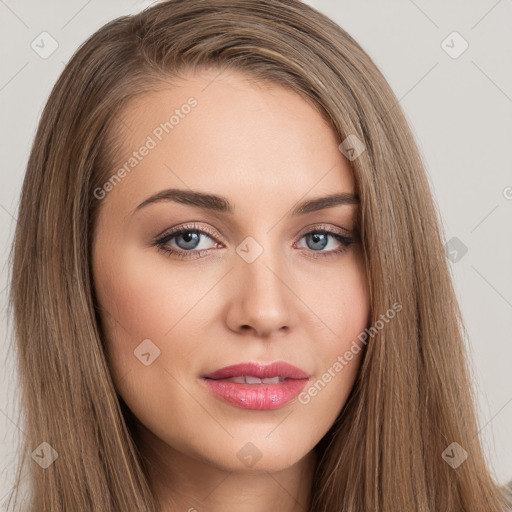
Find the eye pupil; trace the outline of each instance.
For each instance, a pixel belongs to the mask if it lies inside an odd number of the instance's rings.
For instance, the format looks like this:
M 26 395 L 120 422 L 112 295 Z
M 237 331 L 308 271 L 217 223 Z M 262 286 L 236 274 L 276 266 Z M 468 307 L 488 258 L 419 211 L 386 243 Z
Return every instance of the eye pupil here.
M 196 232 L 192 231 L 188 231 L 181 234 L 176 238 L 176 242 L 179 247 L 178 241 L 180 238 L 184 239 L 186 244 L 188 244 L 187 246 L 181 247 L 179 248 L 184 249 L 194 249 L 195 245 L 199 242 L 199 234 Z
M 316 250 L 325 248 L 328 242 L 327 235 L 326 233 L 315 233 L 309 236 L 312 238 L 314 244 L 316 244 L 320 243 L 320 247 L 316 246 L 317 247 L 313 246 L 313 248 L 309 243 L 308 246 L 311 250 L 312 249 Z

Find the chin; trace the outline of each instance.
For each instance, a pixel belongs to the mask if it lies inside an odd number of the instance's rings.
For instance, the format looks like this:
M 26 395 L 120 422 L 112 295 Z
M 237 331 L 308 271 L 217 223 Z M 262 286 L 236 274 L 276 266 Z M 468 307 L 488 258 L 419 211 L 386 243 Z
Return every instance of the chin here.
M 208 464 L 212 464 L 226 471 L 232 472 L 253 474 L 262 473 L 274 473 L 283 471 L 293 466 L 298 462 L 314 448 L 306 445 L 302 449 L 295 439 L 295 441 L 279 439 L 271 441 L 263 436 L 259 438 L 253 434 L 249 440 L 242 440 L 235 438 L 223 449 L 221 453 L 212 453 L 208 460 Z

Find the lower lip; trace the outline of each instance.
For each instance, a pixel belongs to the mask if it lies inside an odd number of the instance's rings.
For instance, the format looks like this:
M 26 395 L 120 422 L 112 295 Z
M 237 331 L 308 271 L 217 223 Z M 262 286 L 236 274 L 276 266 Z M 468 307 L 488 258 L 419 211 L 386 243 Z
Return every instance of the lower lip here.
M 292 400 L 300 393 L 307 383 L 308 379 L 291 379 L 275 384 L 241 384 L 230 381 L 203 378 L 201 379 L 210 391 L 232 405 L 245 409 L 260 410 L 271 410 L 280 408 Z

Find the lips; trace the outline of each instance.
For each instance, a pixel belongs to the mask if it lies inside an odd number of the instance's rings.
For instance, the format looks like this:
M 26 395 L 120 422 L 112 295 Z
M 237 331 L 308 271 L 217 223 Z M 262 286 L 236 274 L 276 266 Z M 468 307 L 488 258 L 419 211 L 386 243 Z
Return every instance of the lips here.
M 285 377 L 279 377 L 279 376 L 268 378 L 264 378 L 262 379 L 257 377 L 246 375 L 248 376 L 242 376 L 232 377 L 228 379 L 221 379 L 227 382 L 235 382 L 241 384 L 276 384 L 285 380 Z
M 206 378 L 217 380 L 241 377 L 252 377 L 260 379 L 267 379 L 277 377 L 283 379 L 305 379 L 310 378 L 308 374 L 302 370 L 290 364 L 280 361 L 266 365 L 257 363 L 243 363 L 222 368 L 204 376 Z
M 243 363 L 222 368 L 201 377 L 202 383 L 214 394 L 226 402 L 240 408 L 258 410 L 272 410 L 283 406 L 297 396 L 304 387 L 309 379 L 309 375 L 301 369 L 287 363 L 280 361 L 266 365 L 255 363 Z

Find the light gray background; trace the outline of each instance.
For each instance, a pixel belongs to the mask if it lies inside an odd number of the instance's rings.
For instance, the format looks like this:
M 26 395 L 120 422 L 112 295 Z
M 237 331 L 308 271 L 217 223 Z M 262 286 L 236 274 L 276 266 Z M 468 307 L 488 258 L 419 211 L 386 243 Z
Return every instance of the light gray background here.
M 441 212 L 447 241 L 455 237 L 469 249 L 459 261 L 450 263 L 458 295 L 467 324 L 482 438 L 489 463 L 498 481 L 503 483 L 512 479 L 512 221 L 512 30 L 512 2 L 508 0 L 453 1 L 429 0 L 358 1 L 354 0 L 308 0 L 309 4 L 331 17 L 354 37 L 370 55 L 386 77 L 400 101 L 422 152 L 436 201 Z M 141 1 L 60 0 L 56 1 L 0 0 L 1 74 L 0 78 L 1 144 L 0 230 L 1 250 L 0 305 L 1 309 L 0 452 L 0 503 L 12 485 L 17 441 L 23 434 L 15 401 L 18 393 L 13 355 L 5 310 L 7 296 L 8 268 L 7 256 L 14 230 L 19 194 L 30 147 L 41 112 L 51 88 L 76 48 L 101 25 L 118 16 L 136 12 L 152 3 Z M 58 42 L 58 49 L 44 60 L 30 46 L 44 30 Z M 455 30 L 470 46 L 457 58 L 452 58 L 441 44 Z M 458 51 L 463 43 L 452 36 L 446 42 L 452 53 Z

